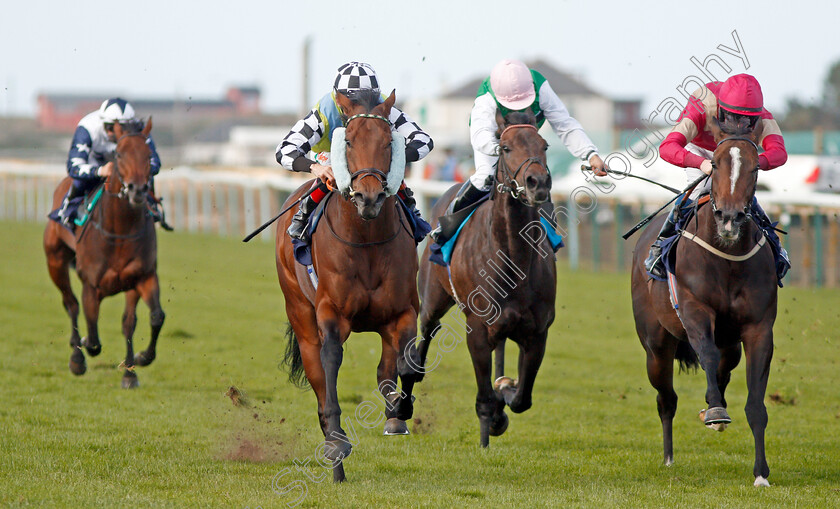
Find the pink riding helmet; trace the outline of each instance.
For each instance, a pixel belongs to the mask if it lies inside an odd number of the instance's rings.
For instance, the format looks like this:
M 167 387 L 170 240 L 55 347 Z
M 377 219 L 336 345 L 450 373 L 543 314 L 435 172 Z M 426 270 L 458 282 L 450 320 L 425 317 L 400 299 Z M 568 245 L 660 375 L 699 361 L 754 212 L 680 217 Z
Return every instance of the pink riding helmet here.
M 536 96 L 532 75 L 526 65 L 520 61 L 506 59 L 495 65 L 490 76 L 490 84 L 497 101 L 503 106 L 512 110 L 520 110 L 526 108 L 532 104 Z
M 758 81 L 753 76 L 746 74 L 738 74 L 727 79 L 719 90 L 717 99 L 720 108 L 727 111 L 738 115 L 755 116 L 760 115 L 763 110 L 763 95 Z

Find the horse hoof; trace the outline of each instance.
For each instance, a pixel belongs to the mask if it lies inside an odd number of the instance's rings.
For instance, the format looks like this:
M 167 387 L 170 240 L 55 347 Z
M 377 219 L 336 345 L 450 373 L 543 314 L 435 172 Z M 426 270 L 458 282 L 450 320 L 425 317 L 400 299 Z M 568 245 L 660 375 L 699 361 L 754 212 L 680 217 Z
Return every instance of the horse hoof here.
M 727 424 L 731 423 L 731 419 L 726 411 L 726 409 L 722 407 L 713 407 L 706 410 L 701 410 L 700 416 L 701 415 L 704 423 L 706 426 L 717 431 L 724 431 Z
M 150 355 L 145 352 L 141 352 L 136 354 L 134 358 L 135 365 L 142 366 L 147 366 L 151 364 L 155 359 L 155 355 L 153 354 Z
M 133 389 L 139 387 L 139 383 L 137 375 L 131 372 L 126 372 L 122 378 L 121 387 L 124 389 Z
M 348 457 L 352 451 L 352 446 L 349 442 L 342 440 L 325 440 L 324 454 L 325 458 L 333 462 L 342 460 Z
M 755 478 L 754 485 L 756 487 L 769 487 L 770 485 L 769 481 L 765 478 L 762 476 L 758 476 Z
M 514 389 L 517 387 L 518 381 L 506 376 L 501 376 L 496 379 L 493 386 L 495 391 L 500 392 L 507 388 Z
M 100 342 L 95 345 L 89 345 L 87 337 L 83 337 L 81 340 L 82 345 L 90 356 L 95 357 L 101 353 L 101 346 Z
M 507 430 L 509 423 L 509 419 L 506 413 L 502 412 L 502 419 L 496 422 L 492 422 L 489 429 L 489 434 L 494 437 L 501 436 Z
M 672 458 L 666 458 L 664 462 L 664 466 L 669 467 L 671 467 L 674 463 L 674 462 Z
M 73 374 L 78 376 L 83 375 L 86 371 L 86 361 L 84 355 L 80 349 L 75 349 L 70 359 L 69 366 L 70 370 Z
M 405 421 L 397 418 L 389 418 L 386 422 L 384 428 L 384 436 L 404 435 L 408 435 L 410 434 L 409 430 Z

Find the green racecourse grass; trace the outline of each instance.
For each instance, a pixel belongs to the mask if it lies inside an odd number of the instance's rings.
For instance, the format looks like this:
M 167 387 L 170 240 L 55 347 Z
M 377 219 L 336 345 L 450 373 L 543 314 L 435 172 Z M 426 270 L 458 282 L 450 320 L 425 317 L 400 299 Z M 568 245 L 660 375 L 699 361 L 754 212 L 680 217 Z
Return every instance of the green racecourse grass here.
M 69 322 L 46 270 L 41 244 L 42 225 L 0 223 L 4 239 L 0 248 L 0 388 L 0 503 L 5 506 L 90 507 L 282 507 L 293 498 L 272 491 L 272 479 L 285 468 L 290 471 L 276 483 L 280 488 L 297 480 L 308 489 L 302 507 L 840 507 L 840 291 L 782 288 L 776 330 L 776 348 L 768 390 L 767 452 L 772 486 L 764 490 L 752 487 L 753 441 L 743 410 L 746 394 L 743 362 L 735 371 L 727 395 L 733 422 L 724 434 L 705 429 L 697 419 L 705 388 L 702 372 L 679 375 L 675 381 L 681 404 L 674 423 L 675 466 L 662 467 L 661 432 L 653 390 L 646 379 L 644 353 L 633 329 L 627 275 L 560 271 L 557 314 L 535 390 L 533 409 L 511 417 L 509 430 L 485 451 L 478 448 L 478 422 L 474 412 L 475 382 L 465 343 L 443 356 L 441 364 L 419 386 L 411 437 L 383 437 L 381 426 L 367 430 L 357 423 L 358 442 L 346 465 L 348 483 L 312 482 L 293 466 L 311 459 L 320 441 L 314 395 L 291 386 L 279 367 L 286 321 L 283 300 L 276 278 L 272 244 L 166 232 L 159 233 L 159 263 L 163 305 L 167 315 L 154 365 L 138 370 L 141 388 L 121 391 L 118 365 L 126 351 L 119 331 L 123 297 L 106 299 L 101 314 L 102 355 L 88 359 L 88 372 L 80 378 L 69 374 Z M 352 420 L 358 403 L 373 399 L 380 342 L 374 335 L 354 335 L 347 343 L 338 385 L 344 416 Z M 144 349 L 149 336 L 148 311 L 141 302 L 135 345 Z M 250 400 L 250 407 L 236 407 L 224 393 L 234 385 Z M 516 347 L 509 343 L 509 367 L 514 365 Z M 323 472 L 311 462 L 307 470 L 313 478 Z

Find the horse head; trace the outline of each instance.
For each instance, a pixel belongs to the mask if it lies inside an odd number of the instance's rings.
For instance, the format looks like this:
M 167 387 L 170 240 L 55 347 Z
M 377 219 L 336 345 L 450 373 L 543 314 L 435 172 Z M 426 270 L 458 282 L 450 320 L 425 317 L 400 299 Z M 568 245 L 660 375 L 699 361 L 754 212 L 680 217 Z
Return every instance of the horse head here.
M 382 103 L 378 91 L 357 95 L 352 99 L 336 92 L 336 101 L 346 119 L 343 135 L 343 146 L 334 151 L 333 166 L 337 184 L 344 195 L 352 200 L 357 209 L 358 214 L 366 221 L 377 217 L 387 196 L 395 194 L 402 180 L 405 165 L 404 148 L 404 139 L 398 134 L 392 134 L 389 116 L 395 101 L 395 91 Z M 333 147 L 340 145 L 333 136 Z
M 114 123 L 114 133 L 117 139 L 115 152 L 114 171 L 119 183 L 119 189 L 115 189 L 117 183 L 113 178 L 109 184 L 109 191 L 127 199 L 131 205 L 137 208 L 145 206 L 146 202 L 146 197 L 150 187 L 151 159 L 151 150 L 146 141 L 152 128 L 152 121 L 150 117 L 145 125 L 139 121 L 124 124 Z
M 741 237 L 742 227 L 749 217 L 752 202 L 756 189 L 759 166 L 758 149 L 757 143 L 761 135 L 761 123 L 754 131 L 738 131 L 734 133 L 727 133 L 715 124 L 712 129 L 717 145 L 712 162 L 713 168 L 711 190 L 711 203 L 717 228 L 717 235 L 724 244 L 732 244 Z
M 501 192 L 510 192 L 512 197 L 531 207 L 536 207 L 549 200 L 552 182 L 546 161 L 546 151 L 549 144 L 539 135 L 535 116 L 530 110 L 510 112 L 506 117 L 497 112 L 496 118 L 499 128 L 497 132 L 499 139 L 499 160 L 496 171 L 497 189 Z

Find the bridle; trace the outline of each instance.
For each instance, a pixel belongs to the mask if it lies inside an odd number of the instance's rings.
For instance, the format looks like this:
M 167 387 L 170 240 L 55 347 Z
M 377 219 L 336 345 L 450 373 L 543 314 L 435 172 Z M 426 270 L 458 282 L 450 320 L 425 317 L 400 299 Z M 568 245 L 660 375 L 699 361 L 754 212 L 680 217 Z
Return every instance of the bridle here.
M 742 136 L 734 136 L 725 138 L 719 141 L 716 148 L 719 148 L 723 143 L 731 141 L 745 141 L 752 145 L 758 154 L 759 149 L 756 143 L 752 139 Z M 715 202 L 714 183 L 714 179 L 712 179 L 712 187 L 710 191 L 710 202 L 713 212 L 717 212 L 718 209 Z M 751 217 L 751 203 L 747 203 L 743 211 L 749 220 Z M 714 160 L 712 160 L 712 170 L 713 172 L 717 170 L 717 166 Z M 752 171 L 752 173 L 756 173 L 759 169 L 759 165 L 757 165 Z
M 110 196 L 115 196 L 121 199 L 127 199 L 129 189 L 119 169 L 118 159 L 119 153 L 115 147 L 113 160 L 114 164 L 114 173 L 117 177 L 120 183 L 120 190 L 117 194 L 108 191 L 106 186 L 105 190 Z M 116 145 L 119 146 L 119 142 L 126 137 L 145 137 L 144 133 L 132 133 L 130 134 L 124 134 L 117 140 Z M 151 175 L 148 176 L 144 184 L 148 184 L 151 179 Z
M 352 182 L 357 178 L 361 180 L 366 177 L 373 177 L 377 179 L 384 190 L 387 189 L 387 174 L 379 169 L 375 168 L 363 168 L 351 174 L 350 179 L 350 186 L 348 194 L 348 197 L 352 198 L 357 192 L 352 188 Z M 347 127 L 352 120 L 359 118 L 371 118 L 381 120 L 387 123 L 390 131 L 391 122 L 388 118 L 379 115 L 367 113 L 352 115 L 344 121 L 344 126 Z
M 544 168 L 550 176 L 550 172 L 546 164 L 541 161 L 539 157 L 530 157 L 525 159 L 517 168 L 515 172 L 511 173 L 510 168 L 505 157 L 505 151 L 500 149 L 497 173 L 500 168 L 504 181 L 497 184 L 496 188 L 499 193 L 509 193 L 515 199 L 526 205 L 531 206 L 527 201 L 522 198 L 525 187 L 518 183 L 517 178 L 523 170 L 529 168 L 532 164 L 536 164 Z M 508 130 L 519 128 L 529 128 L 537 132 L 536 126 L 529 124 L 514 124 L 508 126 L 504 129 L 499 137 L 500 141 Z

